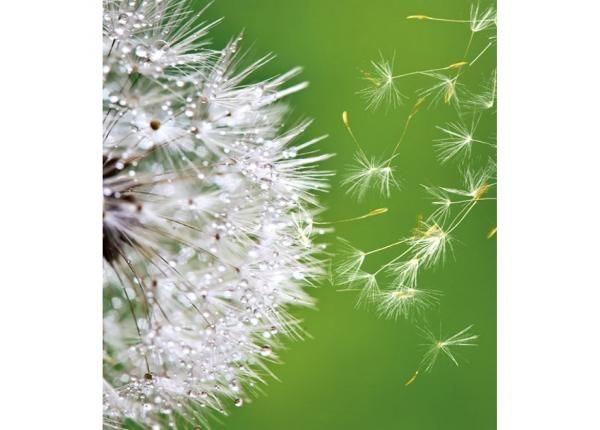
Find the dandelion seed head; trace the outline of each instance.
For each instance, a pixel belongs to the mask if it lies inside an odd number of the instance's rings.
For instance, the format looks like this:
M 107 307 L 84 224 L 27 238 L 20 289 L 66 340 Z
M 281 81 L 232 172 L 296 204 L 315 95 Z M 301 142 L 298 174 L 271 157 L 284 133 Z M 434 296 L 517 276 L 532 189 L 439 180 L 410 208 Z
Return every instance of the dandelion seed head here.
M 104 278 L 104 414 L 106 426 L 120 428 L 126 419 L 152 429 L 179 417 L 191 426 L 204 426 L 204 407 L 225 414 L 228 406 L 242 406 L 248 391 L 264 380 L 265 363 L 275 361 L 283 337 L 302 337 L 300 322 L 287 312 L 290 305 L 310 306 L 313 302 L 304 289 L 323 274 L 322 247 L 316 242 L 313 218 L 320 210 L 318 194 L 326 190 L 328 173 L 315 167 L 328 156 L 313 150 L 320 139 L 298 143 L 309 122 L 282 129 L 288 109 L 277 101 L 306 87 L 287 83 L 299 73 L 299 68 L 261 82 L 249 83 L 248 77 L 272 58 L 268 55 L 244 67 L 239 56 L 241 37 L 236 37 L 221 50 L 210 49 L 204 38 L 214 23 L 206 23 L 181 0 L 131 2 L 104 0 L 103 30 L 104 38 L 103 234 Z

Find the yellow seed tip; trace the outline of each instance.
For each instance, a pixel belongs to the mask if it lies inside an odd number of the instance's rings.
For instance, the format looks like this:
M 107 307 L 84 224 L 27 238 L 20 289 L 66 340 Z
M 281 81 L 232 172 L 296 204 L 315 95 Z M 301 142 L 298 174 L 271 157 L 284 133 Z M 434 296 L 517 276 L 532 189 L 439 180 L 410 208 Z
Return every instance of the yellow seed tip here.
M 405 386 L 407 386 L 413 383 L 416 379 L 418 375 L 419 371 L 417 370 L 414 374 L 405 384 Z
M 483 197 L 490 187 L 488 184 L 484 184 L 475 190 L 473 197 L 473 199 L 477 201 Z
M 457 69 L 462 67 L 468 64 L 468 62 L 466 61 L 462 61 L 460 62 L 454 63 L 448 66 L 450 68 Z
M 345 110 L 342 114 L 342 119 L 345 126 L 345 127 L 349 128 L 349 121 L 348 112 L 346 111 Z
M 371 211 L 366 215 L 369 216 L 374 216 L 382 214 L 387 212 L 388 210 L 388 208 L 378 208 Z
M 408 18 L 406 19 L 410 19 L 423 20 L 430 19 L 430 17 L 423 15 L 411 15 L 406 17 Z
M 496 235 L 497 231 L 497 226 L 495 226 L 488 232 L 487 237 L 487 239 L 491 239 L 492 237 Z

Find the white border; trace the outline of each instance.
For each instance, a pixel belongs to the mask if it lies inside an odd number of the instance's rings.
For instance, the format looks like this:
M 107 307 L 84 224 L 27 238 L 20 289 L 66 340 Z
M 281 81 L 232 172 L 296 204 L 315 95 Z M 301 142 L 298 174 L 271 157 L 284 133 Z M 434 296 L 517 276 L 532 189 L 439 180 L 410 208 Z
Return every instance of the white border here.
M 101 350 L 101 168 L 99 161 L 101 153 L 101 1 L 60 0 L 47 2 L 11 1 L 2 3 L 0 33 L 0 104 L 2 112 L 0 123 L 0 266 L 1 302 L 0 319 L 0 388 L 2 396 L 0 427 L 8 429 L 86 429 L 101 428 L 102 401 Z
M 516 1 L 502 0 L 499 6 L 499 239 L 499 429 L 600 429 L 598 402 L 600 350 L 598 336 L 600 305 L 598 269 L 600 265 L 598 246 L 600 235 L 598 184 L 600 145 L 597 128 L 600 121 L 598 75 L 599 3 L 591 1 Z

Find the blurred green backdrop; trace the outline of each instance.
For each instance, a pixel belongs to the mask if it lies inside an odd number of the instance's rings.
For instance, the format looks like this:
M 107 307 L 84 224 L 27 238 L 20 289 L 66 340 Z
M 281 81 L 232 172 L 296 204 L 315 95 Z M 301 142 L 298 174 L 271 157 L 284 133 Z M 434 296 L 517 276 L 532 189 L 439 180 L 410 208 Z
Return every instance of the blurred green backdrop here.
M 429 312 L 433 330 L 438 332 L 440 320 L 445 335 L 452 334 L 472 323 L 480 337 L 479 346 L 461 350 L 463 360 L 458 368 L 442 356 L 431 374 L 421 375 L 411 386 L 404 386 L 417 367 L 423 354 L 422 339 L 413 325 L 405 321 L 379 319 L 373 309 L 354 309 L 355 293 L 340 292 L 327 284 L 314 291 L 319 310 L 298 310 L 312 339 L 288 344 L 288 349 L 279 353 L 283 364 L 270 366 L 281 381 L 270 378 L 263 395 L 215 423 L 214 427 L 232 430 L 297 430 L 408 429 L 484 430 L 496 428 L 496 239 L 486 240 L 486 234 L 495 224 L 495 204 L 481 205 L 458 231 L 453 253 L 444 266 L 421 277 L 421 286 L 444 291 L 440 306 Z M 396 142 L 414 99 L 398 109 L 366 112 L 364 100 L 355 93 L 364 87 L 360 72 L 382 53 L 389 58 L 395 53 L 395 73 L 400 73 L 448 65 L 460 61 L 470 34 L 468 25 L 406 20 L 405 16 L 413 14 L 468 19 L 470 3 L 464 0 L 313 0 L 293 1 L 271 0 L 218 0 L 207 10 L 210 18 L 226 17 L 211 35 L 216 46 L 222 46 L 236 33 L 245 29 L 245 48 L 253 58 L 272 51 L 278 55 L 257 77 L 266 77 L 299 65 L 305 68 L 302 78 L 310 82 L 309 88 L 289 99 L 295 118 L 310 117 L 316 119 L 307 136 L 329 135 L 320 150 L 337 154 L 325 167 L 338 171 L 331 193 L 323 197 L 328 220 L 360 215 L 374 208 L 386 206 L 391 210 L 385 215 L 336 227 L 336 236 L 342 236 L 363 249 L 373 249 L 408 234 L 415 225 L 416 215 L 429 213 L 431 206 L 419 184 L 459 186 L 460 179 L 455 162 L 440 167 L 431 143 L 440 135 L 434 126 L 456 120 L 456 113 L 444 104 L 418 113 L 408 132 L 395 165 L 403 186 L 387 200 L 374 194 L 359 205 L 338 185 L 347 165 L 351 163 L 354 147 L 342 124 L 341 113 L 349 110 L 353 130 L 369 154 L 387 154 Z M 495 52 L 488 52 L 461 81 L 474 90 L 495 66 Z M 495 117 L 482 120 L 478 129 L 482 137 L 495 137 Z M 409 95 L 424 83 L 417 79 L 400 82 L 404 93 Z M 477 35 L 472 49 L 483 48 L 486 35 Z M 206 2 L 194 1 L 198 8 Z

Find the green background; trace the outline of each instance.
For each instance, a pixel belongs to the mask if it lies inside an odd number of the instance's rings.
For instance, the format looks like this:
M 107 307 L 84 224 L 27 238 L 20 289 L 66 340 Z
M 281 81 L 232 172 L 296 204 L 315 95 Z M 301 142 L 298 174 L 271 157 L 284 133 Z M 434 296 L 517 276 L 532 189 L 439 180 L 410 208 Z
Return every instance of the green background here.
M 280 380 L 269 379 L 265 392 L 213 425 L 230 430 L 445 429 L 492 429 L 496 427 L 496 241 L 486 239 L 486 234 L 495 224 L 495 204 L 489 202 L 476 208 L 469 220 L 458 229 L 453 253 L 444 266 L 421 276 L 420 286 L 444 291 L 441 304 L 426 315 L 436 333 L 441 322 L 444 335 L 452 334 L 472 323 L 480 339 L 478 347 L 462 349 L 460 368 L 443 357 L 430 374 L 422 374 L 410 387 L 403 386 L 418 366 L 423 353 L 421 336 L 409 322 L 379 319 L 373 309 L 354 309 L 356 295 L 326 284 L 313 291 L 318 301 L 318 310 L 298 310 L 312 339 L 288 344 L 288 349 L 279 353 L 283 364 L 270 366 Z M 361 214 L 377 207 L 389 207 L 388 214 L 355 223 L 337 225 L 335 235 L 348 239 L 362 249 L 374 249 L 408 234 L 415 225 L 417 214 L 429 214 L 431 206 L 419 184 L 458 186 L 460 181 L 457 164 L 439 165 L 432 144 L 440 132 L 434 126 L 458 119 L 455 111 L 444 104 L 419 112 L 408 132 L 395 165 L 403 188 L 394 191 L 389 200 L 374 194 L 359 204 L 347 195 L 339 183 L 353 155 L 353 144 L 342 126 L 341 113 L 349 110 L 353 130 L 369 154 L 388 154 L 399 135 L 412 102 L 394 110 L 365 111 L 366 102 L 355 93 L 365 85 L 359 72 L 382 52 L 387 58 L 395 54 L 395 73 L 400 73 L 448 65 L 460 61 L 470 34 L 468 25 L 406 20 L 407 15 L 415 14 L 464 19 L 469 17 L 469 1 L 429 0 L 313 0 L 293 1 L 271 0 L 217 0 L 206 12 L 210 18 L 226 17 L 211 35 L 215 45 L 221 47 L 233 34 L 245 29 L 245 47 L 253 58 L 272 51 L 278 57 L 255 77 L 267 77 L 298 65 L 305 67 L 302 78 L 310 82 L 309 88 L 290 98 L 294 118 L 314 117 L 308 136 L 329 135 L 320 150 L 337 154 L 325 167 L 337 171 L 331 192 L 323 197 L 327 219 L 338 219 Z M 473 90 L 490 73 L 496 61 L 494 52 L 489 52 L 460 80 Z M 481 138 L 495 138 L 495 116 L 483 117 L 478 130 Z M 426 83 L 418 78 L 401 82 L 402 92 L 410 96 Z M 472 49 L 482 48 L 489 33 L 477 35 Z M 371 262 L 375 268 L 393 255 L 393 251 Z

